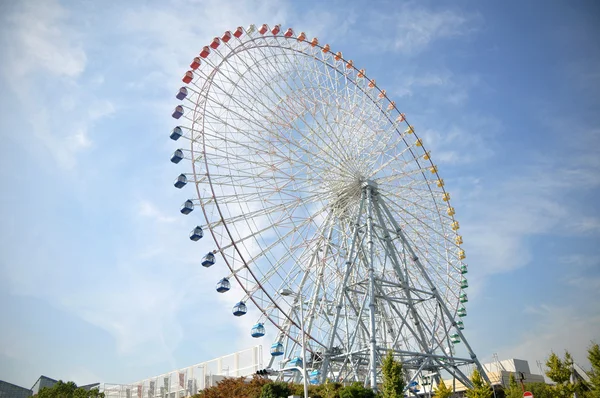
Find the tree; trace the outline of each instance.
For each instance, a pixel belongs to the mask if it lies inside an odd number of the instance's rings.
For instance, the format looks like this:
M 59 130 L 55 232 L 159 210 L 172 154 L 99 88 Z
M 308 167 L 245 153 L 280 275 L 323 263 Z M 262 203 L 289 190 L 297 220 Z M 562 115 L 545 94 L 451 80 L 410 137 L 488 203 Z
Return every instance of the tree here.
M 376 396 L 374 392 L 370 389 L 364 387 L 360 382 L 356 382 L 351 385 L 345 387 L 340 390 L 339 395 L 340 398 L 375 398 Z
M 74 382 L 70 381 L 66 383 L 60 380 L 51 387 L 43 387 L 36 395 L 37 398 L 103 398 L 106 396 L 97 389 L 86 390 L 82 388 L 78 388 Z
M 566 359 L 562 360 L 552 351 L 546 363 L 547 368 L 548 367 L 546 374 L 551 380 L 558 384 L 564 384 L 570 381 L 571 372 L 572 360 L 571 356 L 569 352 L 565 352 L 565 358 Z
M 600 346 L 596 343 L 592 343 L 588 350 L 588 359 L 592 367 L 589 373 L 590 380 L 591 382 L 589 396 L 593 398 L 600 398 Z
M 382 363 L 382 373 L 383 377 L 382 394 L 382 398 L 399 398 L 404 397 L 404 391 L 406 384 L 403 375 L 403 370 L 402 363 L 394 359 L 393 351 L 389 350 Z
M 492 388 L 485 383 L 481 375 L 477 369 L 472 372 L 471 380 L 473 384 L 473 388 L 466 390 L 466 398 L 492 398 L 493 394 Z
M 575 390 L 575 385 L 570 381 L 572 372 L 573 360 L 570 353 L 566 350 L 564 359 L 559 358 L 553 351 L 546 362 L 548 369 L 546 375 L 557 384 L 551 387 L 556 396 L 571 396 Z
M 440 377 L 440 381 L 437 386 L 434 390 L 435 396 L 437 398 L 449 398 L 451 397 L 453 393 L 451 389 L 447 386 L 446 386 L 444 382 Z
M 325 383 L 314 387 L 317 389 L 314 393 L 309 390 L 309 396 L 313 398 L 321 397 L 322 398 L 339 398 L 339 392 L 343 387 L 342 383 L 332 382 L 328 378 Z
M 275 398 L 288 397 L 292 392 L 289 385 L 283 382 L 274 382 L 263 385 L 260 394 L 260 398 Z
M 521 398 L 523 394 L 522 388 L 517 382 L 513 373 L 511 373 L 509 377 L 509 385 L 507 389 L 505 389 L 505 397 L 508 398 Z
M 272 383 L 272 381 L 255 375 L 251 380 L 247 381 L 244 377 L 234 378 L 226 378 L 218 382 L 216 386 L 209 387 L 201 391 L 194 397 L 205 398 L 259 398 L 262 392 L 262 388 L 265 384 Z

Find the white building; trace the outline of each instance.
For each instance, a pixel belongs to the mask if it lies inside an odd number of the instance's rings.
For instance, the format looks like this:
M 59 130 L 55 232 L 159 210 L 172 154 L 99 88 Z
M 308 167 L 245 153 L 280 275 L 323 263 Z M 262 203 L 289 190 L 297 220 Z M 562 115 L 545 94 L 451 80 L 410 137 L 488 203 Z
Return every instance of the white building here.
M 262 346 L 256 346 L 251 348 L 201 363 L 128 384 L 117 384 L 101 383 L 99 387 L 101 392 L 105 393 L 105 398 L 175 398 L 188 397 L 205 388 L 210 387 L 227 377 L 238 377 L 254 375 L 256 371 L 263 368 L 262 351 Z

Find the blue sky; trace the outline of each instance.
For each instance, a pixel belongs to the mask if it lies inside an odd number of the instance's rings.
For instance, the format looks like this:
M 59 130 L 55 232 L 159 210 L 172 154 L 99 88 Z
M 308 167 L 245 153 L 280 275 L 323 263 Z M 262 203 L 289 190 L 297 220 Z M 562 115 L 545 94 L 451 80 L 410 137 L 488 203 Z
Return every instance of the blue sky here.
M 578 362 L 586 365 L 585 351 L 591 340 L 600 341 L 600 155 L 600 26 L 600 5 L 593 1 L 428 2 L 378 1 L 368 7 L 358 1 L 145 1 L 113 2 L 28 1 L 0 3 L 0 135 L 1 220 L 0 239 L 0 379 L 30 387 L 40 374 L 85 383 L 100 382 L 127 383 L 252 346 L 247 325 L 230 315 L 231 306 L 214 292 L 214 283 L 221 275 L 219 269 L 200 270 L 200 255 L 213 248 L 207 240 L 195 245 L 186 238 L 191 225 L 177 211 L 185 195 L 171 186 L 179 171 L 168 160 L 174 144 L 168 139 L 174 95 L 192 57 L 216 35 L 242 24 L 278 23 L 317 38 L 367 70 L 417 127 L 452 195 L 470 264 L 470 299 L 466 335 L 481 359 L 516 357 L 529 360 L 532 368 L 551 351 L 570 350 Z

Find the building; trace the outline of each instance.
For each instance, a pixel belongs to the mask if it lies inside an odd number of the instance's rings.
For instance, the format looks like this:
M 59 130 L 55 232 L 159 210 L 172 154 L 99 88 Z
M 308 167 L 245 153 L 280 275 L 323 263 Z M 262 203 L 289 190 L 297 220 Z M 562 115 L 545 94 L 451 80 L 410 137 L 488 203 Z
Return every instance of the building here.
M 46 387 L 50 388 L 51 387 L 58 382 L 56 380 L 43 375 L 41 375 L 31 388 L 33 395 L 38 394 L 41 389 Z
M 32 391 L 33 390 L 18 386 L 14 384 L 3 381 L 0 380 L 0 398 L 26 398 L 32 396 Z
M 262 369 L 262 346 L 257 346 L 184 368 L 175 370 L 128 384 L 120 384 L 102 383 L 98 386 L 101 392 L 104 392 L 106 398 L 173 398 L 188 397 L 205 388 L 210 387 L 227 377 L 240 377 L 254 375 L 258 369 Z

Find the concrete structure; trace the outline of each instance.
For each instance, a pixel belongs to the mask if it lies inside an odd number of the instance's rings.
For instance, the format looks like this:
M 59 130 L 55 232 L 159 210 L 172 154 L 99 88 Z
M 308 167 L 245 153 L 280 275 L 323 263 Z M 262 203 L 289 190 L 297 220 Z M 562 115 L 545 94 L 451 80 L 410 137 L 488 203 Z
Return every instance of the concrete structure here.
M 32 396 L 32 391 L 33 390 L 18 386 L 14 384 L 3 381 L 0 380 L 0 398 L 27 398 Z
M 517 382 L 523 381 L 523 383 L 534 383 L 538 382 L 545 383 L 545 378 L 541 375 L 531 373 L 528 362 L 529 361 L 517 359 L 508 359 L 501 361 L 497 361 L 490 363 L 482 364 L 494 388 L 505 387 L 509 386 L 510 375 L 512 374 Z M 444 379 L 444 383 L 458 393 L 462 393 L 467 389 L 460 381 L 453 379 Z M 423 386 L 424 392 L 429 392 L 436 387 L 434 382 L 433 385 L 427 385 Z
M 56 380 L 43 375 L 41 375 L 35 383 L 31 389 L 33 393 L 33 395 L 38 394 L 41 389 L 47 387 L 51 387 L 58 382 Z
M 99 387 L 100 391 L 105 393 L 105 398 L 173 398 L 188 397 L 205 388 L 213 386 L 226 377 L 238 377 L 254 375 L 258 369 L 262 369 L 262 346 L 256 346 L 251 348 L 201 363 L 128 384 L 119 384 L 101 383 Z

